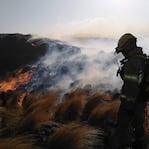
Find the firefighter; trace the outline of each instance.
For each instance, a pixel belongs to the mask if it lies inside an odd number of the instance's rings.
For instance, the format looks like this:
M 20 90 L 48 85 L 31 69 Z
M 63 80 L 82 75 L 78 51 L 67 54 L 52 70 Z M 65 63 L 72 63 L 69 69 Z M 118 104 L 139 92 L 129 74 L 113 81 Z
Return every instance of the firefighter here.
M 143 146 L 144 127 L 143 126 L 144 120 L 144 116 L 145 102 L 138 98 L 140 92 L 140 88 L 139 86 L 141 81 L 143 77 L 143 70 L 145 66 L 145 62 L 147 58 L 147 56 L 143 53 L 142 48 L 137 46 L 137 38 L 133 35 L 129 33 L 127 33 L 123 35 L 119 38 L 118 45 L 116 48 L 116 53 L 120 53 L 121 52 L 124 57 L 124 58 L 121 62 L 121 66 L 118 71 L 118 75 L 119 73 L 123 82 L 123 83 L 120 94 L 120 98 L 121 102 L 120 107 L 118 113 L 117 128 L 117 132 L 119 147 L 121 149 L 129 149 L 133 148 L 132 145 L 136 149 L 144 149 Z

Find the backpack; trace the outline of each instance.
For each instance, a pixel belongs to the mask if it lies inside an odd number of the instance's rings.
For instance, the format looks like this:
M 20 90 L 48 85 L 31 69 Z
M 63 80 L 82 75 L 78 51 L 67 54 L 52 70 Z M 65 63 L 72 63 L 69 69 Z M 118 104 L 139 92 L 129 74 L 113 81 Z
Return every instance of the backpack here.
M 145 101 L 149 101 L 149 56 L 147 56 L 147 59 L 146 59 L 144 71 L 142 72 L 143 76 L 142 80 L 140 84 L 140 89 L 139 98 L 138 99 Z

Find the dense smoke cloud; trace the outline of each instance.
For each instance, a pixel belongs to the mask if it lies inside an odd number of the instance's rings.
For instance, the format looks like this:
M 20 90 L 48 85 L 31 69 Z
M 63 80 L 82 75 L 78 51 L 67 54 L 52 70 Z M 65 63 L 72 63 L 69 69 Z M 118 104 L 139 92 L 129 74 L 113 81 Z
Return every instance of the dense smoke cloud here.
M 88 59 L 84 72 L 79 75 L 80 78 L 82 78 L 82 84 L 83 82 L 84 86 L 87 81 L 89 84 L 93 84 L 96 88 L 104 90 L 112 90 L 118 87 L 118 80 L 116 78 L 116 71 L 118 66 L 117 65 L 117 59 L 114 55 L 113 52 L 105 53 L 107 52 L 100 51 L 98 54 L 88 57 Z
M 35 65 L 34 64 L 35 70 L 32 79 L 30 83 L 27 87 L 26 89 L 29 90 L 43 91 L 55 89 L 64 92 L 71 90 L 69 89 L 74 89 L 78 87 L 85 87 L 85 86 L 90 84 L 95 90 L 110 90 L 112 91 L 120 87 L 120 79 L 116 77 L 117 61 L 118 57 L 113 54 L 115 53 L 111 52 L 108 52 L 100 51 L 95 55 L 88 55 L 84 53 L 82 53 L 83 49 L 73 46 L 72 46 L 60 41 L 48 40 L 47 41 L 49 45 L 49 49 L 45 57 L 41 57 L 43 58 Z
M 95 90 L 114 90 L 120 87 L 120 79 L 115 77 L 117 66 L 117 61 L 118 57 L 115 56 L 113 52 L 106 52 L 102 51 L 102 47 L 99 46 L 99 50 L 90 48 L 89 47 L 88 51 L 96 51 L 95 53 L 85 51 L 86 47 L 78 46 L 73 46 L 72 47 L 73 43 L 68 44 L 68 43 L 57 40 L 51 40 L 46 38 L 42 39 L 30 38 L 30 36 L 25 36 L 18 34 L 13 35 L 1 37 L 1 53 L 0 58 L 1 74 L 5 72 L 10 72 L 18 68 L 30 64 L 33 68 L 33 72 L 32 77 L 29 83 L 24 86 L 26 90 L 31 91 L 38 91 L 57 90 L 62 92 L 66 92 L 73 89 L 80 87 L 84 87 L 89 84 Z M 101 39 L 100 43 L 104 42 L 108 44 L 107 39 Z M 99 41 L 99 39 L 92 39 L 91 41 Z M 90 43 L 90 38 L 88 39 L 88 43 Z M 113 40 L 109 40 L 109 42 L 113 42 Z M 80 40 L 81 44 L 83 42 Z

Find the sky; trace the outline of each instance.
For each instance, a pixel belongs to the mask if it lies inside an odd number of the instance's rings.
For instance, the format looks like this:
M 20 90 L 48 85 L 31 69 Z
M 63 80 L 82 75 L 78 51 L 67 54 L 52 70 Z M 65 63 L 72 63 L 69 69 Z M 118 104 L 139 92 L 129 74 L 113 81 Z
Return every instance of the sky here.
M 51 38 L 64 39 L 86 40 L 103 38 L 104 39 L 109 38 L 116 39 L 126 32 L 130 32 L 134 34 L 140 38 L 149 37 L 149 16 L 148 18 L 149 10 L 148 8 L 149 4 L 149 0 L 0 0 L 0 33 L 29 33 L 37 35 L 47 36 Z M 146 44 L 143 41 L 142 44 Z
M 112 58 L 114 55 L 113 51 L 117 45 L 118 40 L 122 34 L 129 32 L 133 34 L 138 38 L 138 45 L 143 47 L 144 51 L 149 54 L 149 16 L 148 18 L 149 10 L 149 0 L 0 0 L 0 33 L 15 33 L 32 34 L 38 37 L 46 37 L 54 39 L 59 39 L 63 41 L 67 41 L 69 44 L 77 46 L 81 48 L 82 54 L 89 56 L 89 61 L 97 57 L 100 61 L 102 59 L 106 61 L 101 65 L 105 66 L 107 60 L 111 60 L 111 53 L 113 52 Z M 90 71 L 94 72 L 95 76 L 91 74 L 91 78 L 98 77 L 102 71 L 96 72 L 96 64 L 91 63 L 90 68 L 94 68 L 93 70 L 87 69 L 90 75 Z M 112 71 L 113 75 L 109 72 L 106 74 L 109 74 L 115 78 L 115 73 L 118 66 L 114 66 L 107 71 Z M 102 51 L 110 53 L 108 54 L 102 55 Z M 83 75 L 83 78 L 86 74 L 86 71 Z

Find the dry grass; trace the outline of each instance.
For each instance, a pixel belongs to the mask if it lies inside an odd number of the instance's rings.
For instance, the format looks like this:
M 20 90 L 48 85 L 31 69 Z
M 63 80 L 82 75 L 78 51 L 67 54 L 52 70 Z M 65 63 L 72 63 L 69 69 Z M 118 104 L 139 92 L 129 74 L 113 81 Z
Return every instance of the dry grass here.
M 105 94 L 101 93 L 96 93 L 94 94 L 88 98 L 88 100 L 85 106 L 83 111 L 82 118 L 83 121 L 87 121 L 92 110 L 97 106 L 98 106 L 98 104 L 102 103 L 105 98 Z
M 82 112 L 87 101 L 87 96 L 85 91 L 83 90 L 77 90 L 79 89 L 76 90 L 71 92 L 67 97 L 67 98 L 63 99 L 65 100 L 57 106 L 56 109 L 54 117 L 54 120 L 57 122 L 63 123 L 67 123 L 72 121 L 76 121 L 80 120 L 81 116 L 82 116 Z
M 5 106 L 0 108 L 0 114 L 1 120 L 0 124 L 1 123 L 0 125 L 3 127 L 15 127 L 18 123 L 18 122 L 20 119 L 22 115 L 22 109 L 18 104 L 19 95 L 20 94 L 16 93 L 14 94 L 6 100 L 6 104 Z
M 74 121 L 80 120 L 81 114 L 82 114 L 83 106 L 81 102 L 81 99 L 76 99 L 78 100 L 69 100 L 62 103 L 58 105 L 55 113 L 54 119 L 56 122 L 65 123 L 69 122 Z
M 97 126 L 101 126 L 108 125 L 107 123 L 112 124 L 116 124 L 117 118 L 117 113 L 120 105 L 120 101 L 118 100 L 114 100 L 116 101 L 105 102 L 98 104 L 91 112 L 89 116 L 88 123 L 89 121 L 89 124 Z
M 83 125 L 79 123 L 70 123 L 66 125 L 65 125 L 57 130 L 53 135 L 49 137 L 48 147 L 52 149 L 95 149 L 97 146 L 99 149 L 103 149 L 103 132 L 94 128 L 90 127 L 87 125 L 83 124 Z
M 35 129 L 40 127 L 42 123 L 46 122 L 52 119 L 53 115 L 54 107 L 55 109 L 55 104 L 57 101 L 59 97 L 57 93 L 53 92 L 48 92 L 48 93 L 41 96 L 39 100 L 35 100 L 35 102 L 30 105 L 25 109 L 24 114 L 20 122 L 18 127 L 19 131 L 25 131 Z
M 39 147 L 34 145 L 35 141 L 32 136 L 28 136 L 30 135 L 26 136 L 19 136 L 14 138 L 0 139 L 0 149 L 11 149 L 9 148 L 14 149 L 42 149 Z
M 106 99 L 106 95 L 102 93 L 97 93 L 93 95 L 89 96 L 84 90 L 78 89 L 71 92 L 62 102 L 58 104 L 59 99 L 59 95 L 55 92 L 49 92 L 45 94 L 30 93 L 22 100 L 18 106 L 18 100 L 21 95 L 21 93 L 11 96 L 6 103 L 6 107 L 0 108 L 0 117 L 4 117 L 4 129 L 0 131 L 0 137 L 4 139 L 0 139 L 0 149 L 14 148 L 15 149 L 34 149 L 35 145 L 31 142 L 38 141 L 28 136 L 23 136 L 24 132 L 25 134 L 34 133 L 33 130 L 39 130 L 45 124 L 50 120 L 65 124 L 59 128 L 53 128 L 53 126 L 48 127 L 49 131 L 54 131 L 50 134 L 45 134 L 50 136 L 48 136 L 48 145 L 47 149 L 98 149 L 96 148 L 103 149 L 103 131 L 83 123 L 78 123 L 82 120 L 83 116 L 87 122 L 92 125 L 98 126 L 98 128 L 103 125 L 107 125 L 115 120 L 115 116 L 117 115 L 117 111 L 119 104 L 117 101 L 107 102 L 103 100 Z M 108 120 L 108 123 L 105 123 L 105 120 Z M 19 137 L 16 135 L 22 135 Z M 12 132 L 11 136 L 9 134 Z

